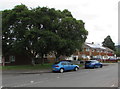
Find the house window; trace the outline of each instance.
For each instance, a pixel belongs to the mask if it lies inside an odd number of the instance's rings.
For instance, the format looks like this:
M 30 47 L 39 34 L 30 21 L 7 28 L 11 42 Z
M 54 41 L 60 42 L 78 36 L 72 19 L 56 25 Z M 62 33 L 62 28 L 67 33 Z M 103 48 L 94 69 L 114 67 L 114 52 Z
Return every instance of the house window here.
M 97 52 L 100 52 L 98 49 Z
M 92 49 L 92 53 L 93 52 L 96 50 Z
M 10 62 L 15 62 L 15 56 L 10 56 L 9 58 Z
M 88 48 L 86 48 L 86 51 L 90 51 L 90 49 Z
M 76 57 L 73 57 L 73 60 L 76 60 Z
M 107 51 L 104 51 L 104 53 L 107 53 Z

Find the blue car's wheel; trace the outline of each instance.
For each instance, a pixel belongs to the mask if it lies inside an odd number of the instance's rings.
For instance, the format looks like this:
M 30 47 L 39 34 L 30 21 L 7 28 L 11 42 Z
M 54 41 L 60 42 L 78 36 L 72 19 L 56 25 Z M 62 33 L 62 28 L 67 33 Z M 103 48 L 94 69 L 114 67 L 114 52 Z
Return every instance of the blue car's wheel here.
M 61 73 L 65 72 L 64 71 L 64 69 L 62 68 L 58 71 Z
M 75 66 L 74 71 L 77 71 L 78 69 L 78 67 L 76 67 Z

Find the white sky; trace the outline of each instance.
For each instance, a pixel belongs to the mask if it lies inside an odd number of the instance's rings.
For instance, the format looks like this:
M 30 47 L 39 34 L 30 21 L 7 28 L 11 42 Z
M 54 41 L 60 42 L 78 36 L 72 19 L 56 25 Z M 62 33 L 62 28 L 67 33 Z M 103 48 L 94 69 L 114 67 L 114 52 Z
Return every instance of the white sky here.
M 72 13 L 73 17 L 79 20 L 83 20 L 85 23 L 85 28 L 88 30 L 89 34 L 87 39 L 86 42 L 93 42 L 97 44 L 101 44 L 108 35 L 110 35 L 112 39 L 115 44 L 118 44 L 118 1 L 120 0 L 3 0 L 0 4 L 0 10 L 10 9 L 14 8 L 14 6 L 22 4 L 24 4 L 29 7 L 35 7 L 35 8 L 39 6 L 41 7 L 46 6 L 50 8 L 53 8 L 61 10 L 67 9 Z

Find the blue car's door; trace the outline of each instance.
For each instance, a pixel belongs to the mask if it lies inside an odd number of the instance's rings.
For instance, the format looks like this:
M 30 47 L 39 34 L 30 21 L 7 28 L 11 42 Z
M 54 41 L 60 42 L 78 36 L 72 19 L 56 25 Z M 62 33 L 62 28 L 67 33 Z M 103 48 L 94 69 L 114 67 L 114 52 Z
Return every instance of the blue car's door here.
M 63 62 L 62 65 L 62 66 L 64 69 L 65 70 L 69 70 L 69 67 L 67 62 Z
M 72 67 L 70 62 L 68 62 L 68 70 L 72 70 Z

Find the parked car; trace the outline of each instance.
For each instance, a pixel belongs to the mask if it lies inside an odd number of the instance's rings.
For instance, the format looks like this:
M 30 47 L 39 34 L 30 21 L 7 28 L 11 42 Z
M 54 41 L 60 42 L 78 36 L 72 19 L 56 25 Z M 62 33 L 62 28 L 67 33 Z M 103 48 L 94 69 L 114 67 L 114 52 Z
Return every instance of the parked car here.
M 103 64 L 100 62 L 96 60 L 89 60 L 85 62 L 85 68 L 102 68 Z
M 54 65 L 52 65 L 52 68 L 53 72 L 58 72 L 63 73 L 65 71 L 72 70 L 76 71 L 80 68 L 79 67 L 78 65 L 74 65 L 74 64 L 68 61 L 62 61 L 54 63 Z

